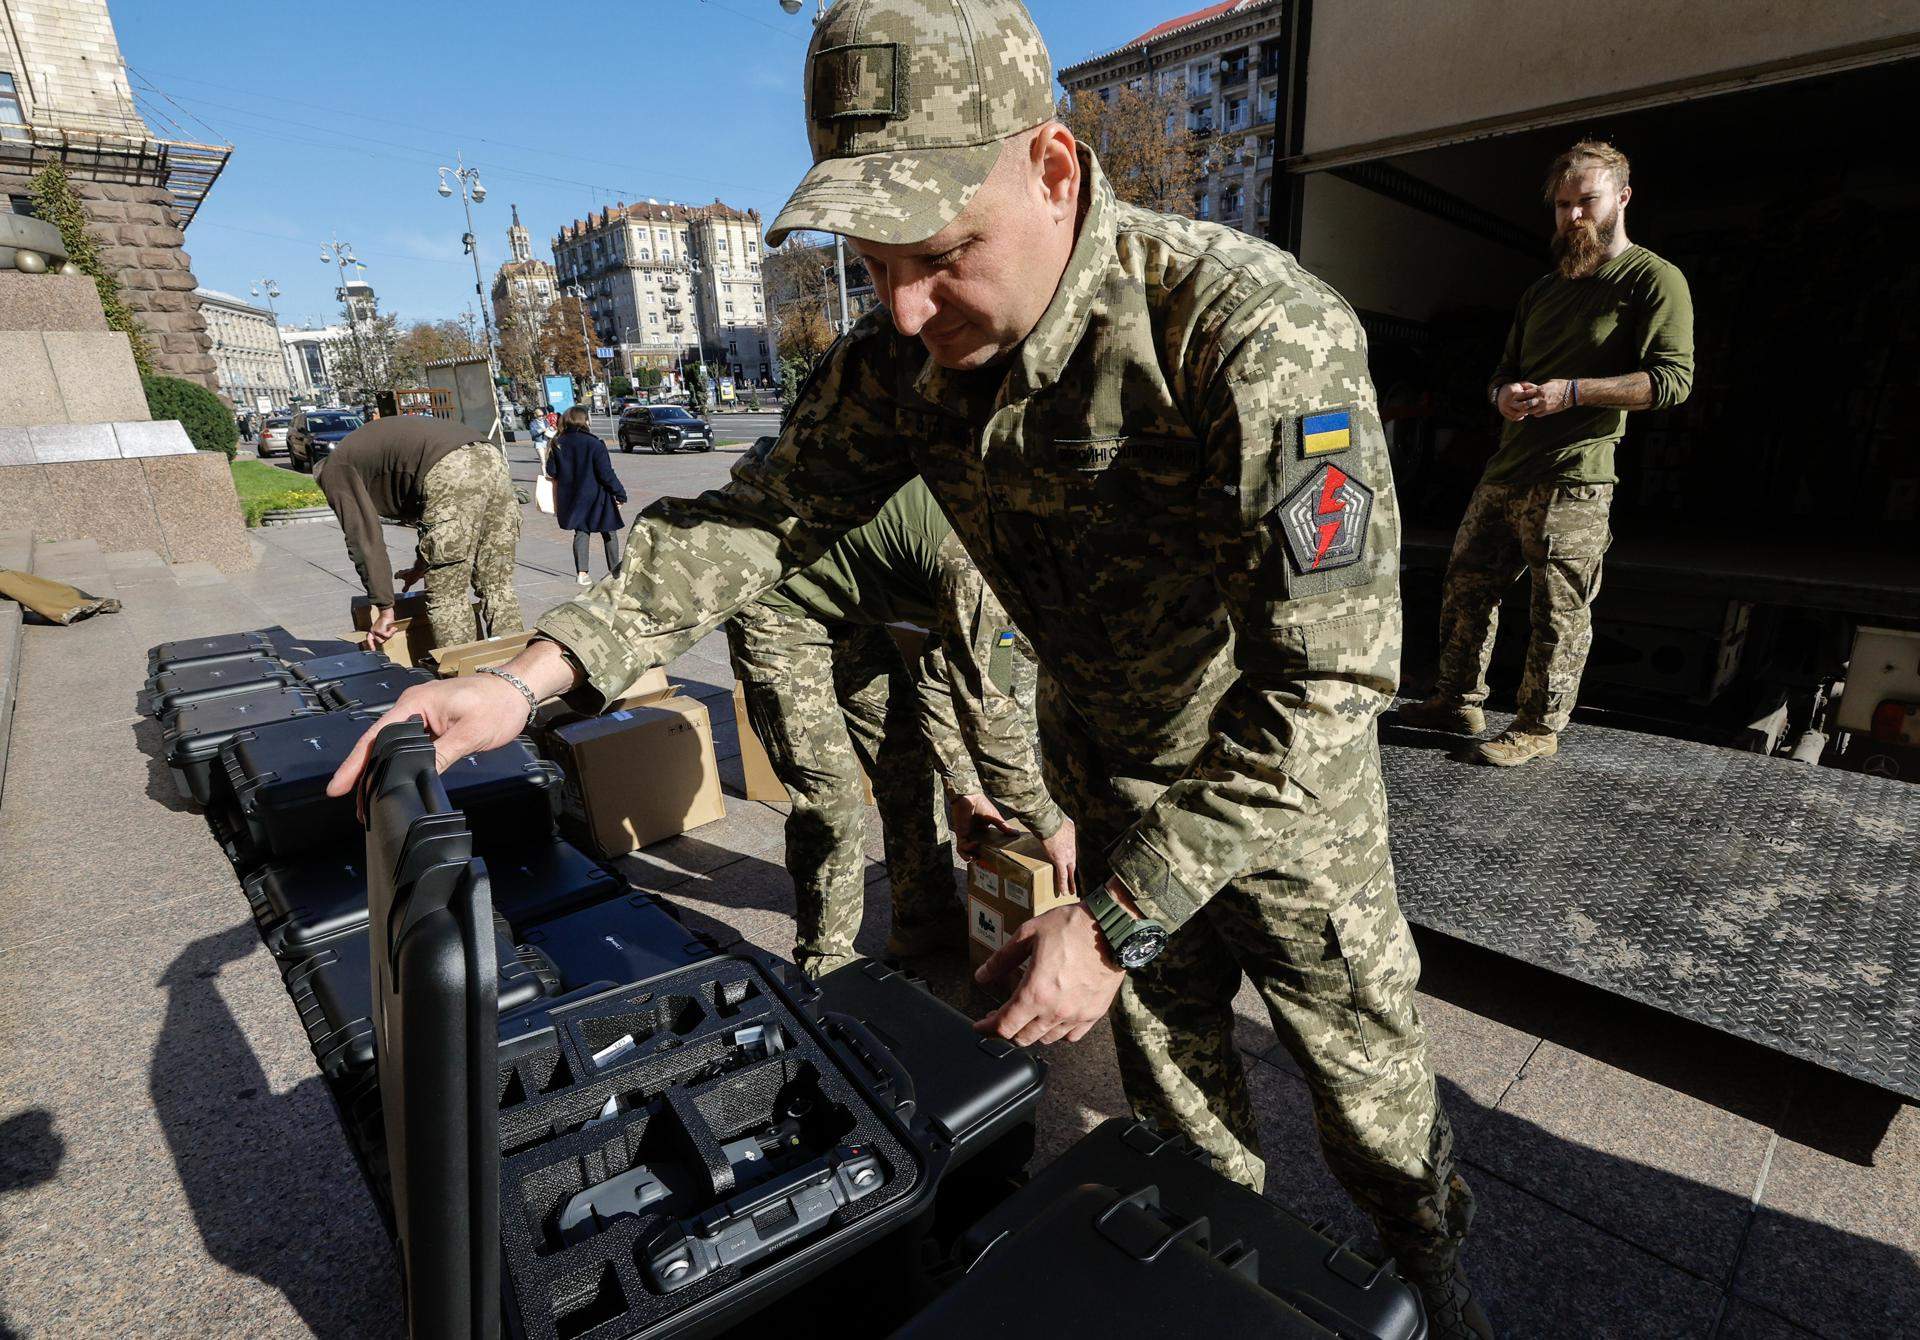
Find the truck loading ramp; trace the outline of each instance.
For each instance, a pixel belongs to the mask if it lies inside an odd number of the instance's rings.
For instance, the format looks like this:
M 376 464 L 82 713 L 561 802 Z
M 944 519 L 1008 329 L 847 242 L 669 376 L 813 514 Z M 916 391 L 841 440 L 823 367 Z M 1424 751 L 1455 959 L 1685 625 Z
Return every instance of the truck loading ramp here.
M 1466 762 L 1460 737 L 1403 727 L 1389 714 L 1380 731 L 1400 900 L 1410 922 L 1689 1019 L 1920 1101 L 1920 786 L 1609 727 L 1575 724 L 1554 758 L 1507 770 Z

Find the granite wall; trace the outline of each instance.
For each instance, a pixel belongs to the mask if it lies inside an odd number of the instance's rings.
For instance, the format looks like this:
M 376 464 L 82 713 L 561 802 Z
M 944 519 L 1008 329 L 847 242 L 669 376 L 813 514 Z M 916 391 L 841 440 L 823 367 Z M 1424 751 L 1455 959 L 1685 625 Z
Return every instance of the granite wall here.
M 181 377 L 219 391 L 211 342 L 192 291 L 198 286 L 168 191 L 161 187 L 86 180 L 80 168 L 69 167 L 69 175 L 86 212 L 104 261 L 113 268 L 128 306 L 147 334 L 155 372 Z M 10 164 L 0 168 L 0 195 L 29 196 L 31 175 Z

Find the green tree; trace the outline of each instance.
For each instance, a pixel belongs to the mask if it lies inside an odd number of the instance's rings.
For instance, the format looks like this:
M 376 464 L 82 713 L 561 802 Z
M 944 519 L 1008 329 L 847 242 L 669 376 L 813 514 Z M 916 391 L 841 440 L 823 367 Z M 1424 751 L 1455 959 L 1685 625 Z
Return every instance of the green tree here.
M 143 377 L 152 374 L 151 347 L 147 336 L 122 297 L 118 280 L 99 255 L 98 246 L 87 225 L 83 207 L 62 164 L 54 160 L 29 179 L 35 217 L 54 225 L 60 232 L 70 263 L 93 280 L 110 330 L 127 334 L 137 369 Z
M 704 414 L 707 409 L 709 394 L 709 379 L 704 365 L 698 362 L 688 363 L 687 379 L 689 399 L 689 412 L 698 415 Z
M 397 318 L 391 313 L 351 317 L 343 304 L 340 324 L 353 326 L 352 332 L 335 347 L 336 391 L 344 402 L 351 404 L 372 403 L 378 390 L 417 384 L 423 375 L 415 346 L 403 343 Z

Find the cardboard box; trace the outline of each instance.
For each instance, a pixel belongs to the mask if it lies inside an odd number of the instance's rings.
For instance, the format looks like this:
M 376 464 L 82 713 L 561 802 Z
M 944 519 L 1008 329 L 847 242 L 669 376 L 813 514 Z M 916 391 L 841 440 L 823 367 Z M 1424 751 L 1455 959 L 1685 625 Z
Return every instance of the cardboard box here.
M 791 798 L 775 771 L 768 752 L 753 730 L 748 717 L 743 685 L 736 679 L 733 694 L 733 702 L 743 776 L 745 799 L 787 805 Z M 862 764 L 860 768 L 865 803 L 872 806 L 875 802 L 870 779 Z
M 1053 867 L 1037 837 L 1022 833 L 983 849 L 979 859 L 968 864 L 967 891 L 970 961 L 976 970 L 1030 918 L 1077 900 L 1054 890 Z
M 564 775 L 563 811 L 601 854 L 612 858 L 725 817 L 708 712 L 698 701 L 669 694 L 650 703 L 560 725 L 548 734 L 551 755 Z
M 424 591 L 397 594 L 394 605 L 398 632 L 378 649 L 395 663 L 408 666 L 418 665 L 427 659 L 434 646 L 431 625 L 427 617 L 427 598 Z M 377 608 L 368 596 L 360 595 L 352 598 L 352 617 L 354 629 L 364 635 L 370 629 Z M 364 645 L 370 645 L 364 636 L 359 641 Z
M 559 698 L 545 700 L 534 715 L 530 727 L 537 749 L 546 757 L 553 757 L 547 747 L 548 738 L 559 727 L 583 720 L 595 719 L 592 715 L 579 712 Z M 649 671 L 633 684 L 623 697 L 607 704 L 602 716 L 650 704 L 677 691 L 669 682 L 664 669 L 657 668 Z
M 736 680 L 733 692 L 733 707 L 737 730 L 741 763 L 744 776 L 744 792 L 747 800 L 783 804 L 789 803 L 789 795 L 774 770 L 769 754 L 753 730 L 749 722 L 743 686 Z
M 438 674 L 444 677 L 471 675 L 486 667 L 504 665 L 522 652 L 534 636 L 533 630 L 529 629 L 518 633 L 487 638 L 467 643 L 433 649 L 430 654 Z

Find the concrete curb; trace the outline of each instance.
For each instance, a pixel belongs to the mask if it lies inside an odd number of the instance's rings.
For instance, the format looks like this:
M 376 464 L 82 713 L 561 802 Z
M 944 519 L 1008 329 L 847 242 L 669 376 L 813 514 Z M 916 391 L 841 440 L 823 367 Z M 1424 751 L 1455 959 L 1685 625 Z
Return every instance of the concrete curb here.
M 4 803 L 6 769 L 14 707 L 17 696 L 23 636 L 23 613 L 20 604 L 10 600 L 0 600 L 0 803 Z M 28 573 L 32 572 L 33 538 L 29 531 L 0 532 L 0 567 Z

